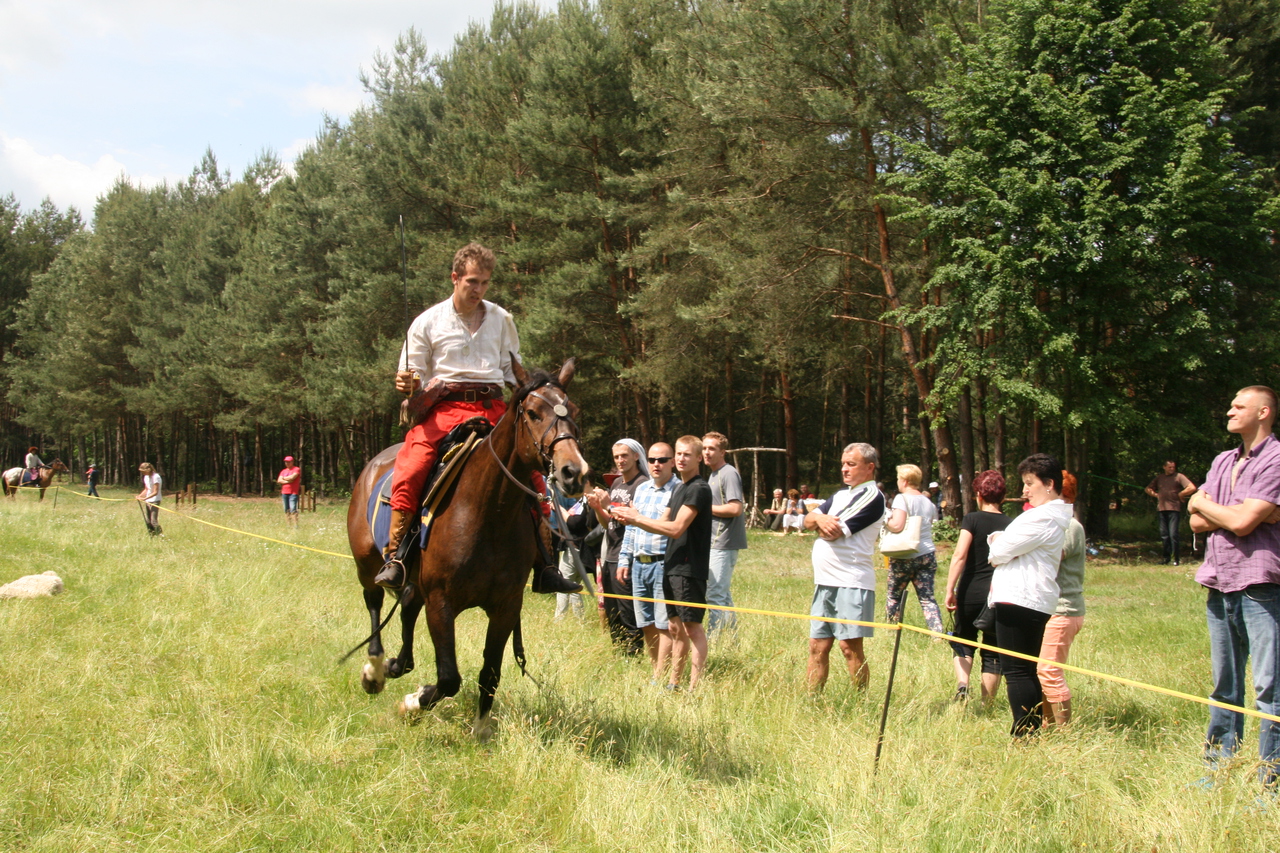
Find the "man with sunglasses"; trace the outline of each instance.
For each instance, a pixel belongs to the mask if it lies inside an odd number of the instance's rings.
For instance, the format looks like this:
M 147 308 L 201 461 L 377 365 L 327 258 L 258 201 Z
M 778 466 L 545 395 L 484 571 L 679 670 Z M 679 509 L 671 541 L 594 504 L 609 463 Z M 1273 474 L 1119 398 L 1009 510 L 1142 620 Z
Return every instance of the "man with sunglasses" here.
M 672 663 L 668 689 L 678 690 L 686 662 L 691 658 L 689 690 L 695 689 L 702 676 L 707 654 L 707 640 L 702 624 L 704 618 L 712 531 L 712 496 L 710 487 L 700 473 L 702 442 L 697 436 L 686 435 L 676 441 L 674 459 L 680 479 L 663 516 L 655 520 L 640 516 L 632 506 L 614 510 L 614 518 L 669 538 L 664 556 L 663 598 L 674 603 L 668 606 L 668 618 L 672 641 Z
M 617 569 L 618 577 L 629 583 L 635 597 L 633 609 L 637 626 L 641 629 L 653 669 L 653 683 L 661 683 L 672 648 L 666 605 L 661 601 L 642 601 L 638 599 L 663 599 L 664 560 L 667 538 L 630 524 L 627 528 L 619 554 Z M 632 505 L 639 515 L 654 520 L 664 515 L 676 486 L 672 447 L 664 442 L 658 442 L 650 447 L 647 459 L 651 479 L 641 482 L 636 490 Z
M 619 553 L 626 530 L 625 525 L 610 517 L 610 507 L 631 506 L 638 487 L 649 478 L 641 463 L 643 449 L 638 441 L 624 437 L 612 446 L 612 456 L 619 475 L 607 491 L 597 488 L 587 496 L 587 502 L 605 528 L 605 548 L 602 558 L 600 584 L 606 596 L 625 596 L 624 598 L 604 597 L 603 604 L 606 620 L 613 641 L 628 654 L 640 654 L 644 644 L 643 633 L 637 625 L 633 605 L 629 598 L 633 594 L 630 579 L 617 574 Z

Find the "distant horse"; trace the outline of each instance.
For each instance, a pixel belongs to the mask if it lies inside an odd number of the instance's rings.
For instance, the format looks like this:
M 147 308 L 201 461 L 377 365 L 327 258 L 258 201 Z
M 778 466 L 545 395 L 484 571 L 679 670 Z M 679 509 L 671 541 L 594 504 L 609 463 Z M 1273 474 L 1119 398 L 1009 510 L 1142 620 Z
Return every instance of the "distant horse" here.
M 490 713 L 508 640 L 518 630 L 524 589 L 538 546 L 528 487 L 533 471 L 550 468 L 549 476 L 566 494 L 581 494 L 589 470 L 578 445 L 577 409 L 565 392 L 575 373 L 574 359 L 567 360 L 555 378 L 538 370 L 528 375 L 513 358 L 513 369 L 520 385 L 493 431 L 474 451 L 438 507 L 426 548 L 418 561 L 406 560 L 409 584 L 401 600 L 402 650 L 397 657 L 385 660 L 379 628 L 385 591 L 373 582 L 384 561 L 367 520 L 367 505 L 377 482 L 393 466 L 400 444 L 386 449 L 367 463 L 356 484 L 348 512 L 348 535 L 373 630 L 360 683 L 370 695 L 383 691 L 386 677 L 397 678 L 412 671 L 414 622 L 424 606 L 435 653 L 437 681 L 407 695 L 399 707 L 403 714 L 429 708 L 460 691 L 461 679 L 456 660 L 455 619 L 465 610 L 480 606 L 489 619 L 479 683 L 479 705 L 473 732 L 482 739 L 493 733 Z
M 66 473 L 70 471 L 60 459 L 55 459 L 51 465 L 41 466 L 38 480 L 29 485 L 20 486 L 22 474 L 26 469 L 22 467 L 11 468 L 5 471 L 2 476 L 4 494 L 12 498 L 19 488 L 39 488 L 39 501 L 43 500 L 44 494 L 52 479 L 54 473 Z

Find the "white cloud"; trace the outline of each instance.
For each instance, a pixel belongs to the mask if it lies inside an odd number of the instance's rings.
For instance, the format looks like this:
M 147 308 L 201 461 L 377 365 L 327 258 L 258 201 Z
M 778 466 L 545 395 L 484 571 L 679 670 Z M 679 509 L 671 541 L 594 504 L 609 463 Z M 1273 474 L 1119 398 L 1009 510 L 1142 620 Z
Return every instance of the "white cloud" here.
M 13 192 L 28 210 L 48 196 L 61 210 L 75 205 L 86 220 L 90 219 L 98 197 L 106 193 L 121 176 L 128 173 L 126 166 L 110 154 L 104 154 L 92 163 L 77 162 L 62 155 L 41 152 L 27 140 L 0 134 L 0 193 Z M 128 177 L 136 185 L 151 186 L 166 180 L 172 182 L 181 176 L 147 176 L 134 173 Z
M 306 112 L 322 111 L 330 115 L 347 116 L 361 106 L 365 92 L 360 85 L 336 86 L 313 83 L 305 86 L 302 90 L 296 93 L 296 106 Z

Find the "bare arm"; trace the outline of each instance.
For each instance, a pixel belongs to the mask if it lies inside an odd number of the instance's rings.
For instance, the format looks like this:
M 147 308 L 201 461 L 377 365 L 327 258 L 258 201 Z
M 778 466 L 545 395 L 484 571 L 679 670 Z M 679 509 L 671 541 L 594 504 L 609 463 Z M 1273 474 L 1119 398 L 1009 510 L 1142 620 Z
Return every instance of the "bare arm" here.
M 671 538 L 678 538 L 684 534 L 697 515 L 697 510 L 688 505 L 682 505 L 674 519 L 669 519 L 670 509 L 667 509 L 659 519 L 650 519 L 641 515 L 632 507 L 619 507 L 614 510 L 614 518 L 626 524 L 631 524 L 647 531 Z
M 1197 487 L 1187 478 L 1187 485 L 1179 493 L 1179 498 L 1186 498 L 1197 491 Z
M 1270 518 L 1277 513 L 1277 505 L 1260 499 L 1252 498 L 1245 499 L 1241 504 L 1226 506 L 1215 503 L 1203 490 L 1192 495 L 1188 505 L 1192 529 L 1196 532 L 1207 532 L 1217 529 L 1224 529 L 1238 536 L 1246 536 L 1253 532 L 1260 523 L 1271 523 Z
M 908 515 L 905 509 L 897 508 L 892 510 L 891 517 L 885 522 L 885 528 L 891 533 L 901 533 L 905 526 Z
M 949 610 L 955 610 L 958 605 L 956 597 L 956 588 L 964 567 L 973 538 L 971 531 L 967 530 L 961 530 L 952 554 L 946 585 L 945 607 Z
M 727 503 L 714 505 L 710 508 L 713 516 L 721 518 L 732 518 L 740 516 L 743 512 L 743 502 L 736 500 L 732 500 Z
M 803 524 L 805 529 L 817 529 L 822 538 L 829 541 L 834 541 L 844 535 L 845 526 L 838 518 L 815 510 L 810 512 L 805 516 Z

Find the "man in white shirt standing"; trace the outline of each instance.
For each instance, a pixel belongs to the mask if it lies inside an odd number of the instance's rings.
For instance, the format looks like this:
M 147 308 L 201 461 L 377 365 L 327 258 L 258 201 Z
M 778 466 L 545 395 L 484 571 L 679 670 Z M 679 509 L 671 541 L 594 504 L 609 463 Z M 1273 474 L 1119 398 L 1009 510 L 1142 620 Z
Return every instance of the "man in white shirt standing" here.
M 424 393 L 419 408 L 427 409 L 425 416 L 409 430 L 397 457 L 392 478 L 390 538 L 383 555 L 387 561 L 375 579 L 376 584 L 396 591 L 402 588 L 406 579 L 405 567 L 393 557 L 420 504 L 423 488 L 436 460 L 438 443 L 455 427 L 479 415 L 495 425 L 505 411 L 504 385 L 517 385 L 511 359 L 519 359 L 519 339 L 511 313 L 484 298 L 497 260 L 491 250 L 473 241 L 455 253 L 451 275 L 453 295 L 423 312 L 411 323 L 401 355 L 394 385 L 401 394 Z M 562 578 L 554 566 L 546 566 L 534 575 L 534 591 L 571 593 L 582 590 L 581 585 Z
M 875 578 L 873 556 L 877 538 L 884 521 L 886 503 L 875 482 L 878 452 L 867 443 L 852 443 L 843 450 L 841 460 L 842 481 L 846 486 L 804 517 L 805 529 L 817 529 L 820 535 L 811 553 L 816 587 L 812 603 L 807 679 L 810 692 L 821 692 L 828 678 L 830 650 L 837 639 L 855 688 L 864 689 L 869 681 L 869 670 L 863 647 L 863 638 L 873 636 L 873 629 L 866 626 L 820 621 L 825 618 L 872 622 L 875 615 Z

